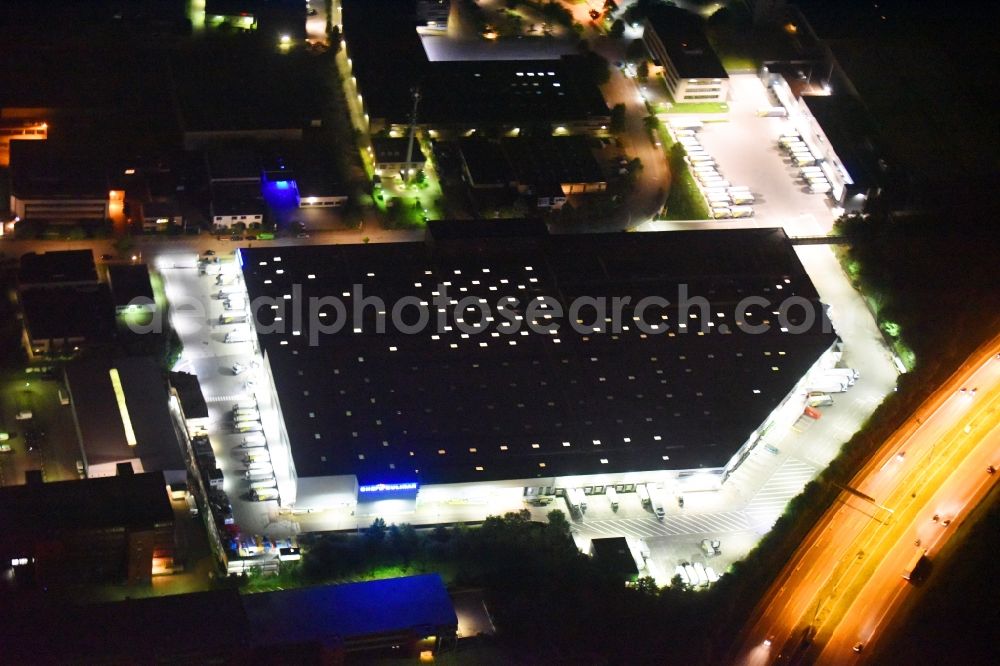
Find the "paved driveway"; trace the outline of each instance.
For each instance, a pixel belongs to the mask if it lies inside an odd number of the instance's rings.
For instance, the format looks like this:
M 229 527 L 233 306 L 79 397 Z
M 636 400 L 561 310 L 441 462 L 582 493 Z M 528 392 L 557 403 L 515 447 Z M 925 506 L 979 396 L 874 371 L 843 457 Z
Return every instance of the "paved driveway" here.
M 757 116 L 757 109 L 772 106 L 763 83 L 753 74 L 731 75 L 731 91 L 730 109 L 725 122 L 706 122 L 699 136 L 706 151 L 714 157 L 723 176 L 733 184 L 749 186 L 756 197 L 754 226 L 784 226 L 790 235 L 828 234 L 834 219 L 831 200 L 825 195 L 808 193 L 804 183 L 797 180 L 798 170 L 785 159 L 777 144 L 779 136 L 792 128 L 787 119 Z

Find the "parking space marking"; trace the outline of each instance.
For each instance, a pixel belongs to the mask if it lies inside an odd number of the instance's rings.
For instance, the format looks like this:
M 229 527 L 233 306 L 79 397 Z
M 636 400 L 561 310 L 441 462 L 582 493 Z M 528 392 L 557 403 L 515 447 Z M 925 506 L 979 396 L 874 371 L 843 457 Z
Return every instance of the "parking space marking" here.
M 604 536 L 618 536 L 623 535 L 641 538 L 729 533 L 745 531 L 750 528 L 750 519 L 742 512 L 719 512 L 682 516 L 672 515 L 667 517 L 661 522 L 651 516 L 647 518 L 626 518 L 611 520 L 584 521 L 577 526 L 581 533 L 591 532 Z
M 782 464 L 759 489 L 750 500 L 743 512 L 759 527 L 770 527 L 783 512 L 789 500 L 799 494 L 807 483 L 815 477 L 818 468 L 794 458 L 788 458 Z

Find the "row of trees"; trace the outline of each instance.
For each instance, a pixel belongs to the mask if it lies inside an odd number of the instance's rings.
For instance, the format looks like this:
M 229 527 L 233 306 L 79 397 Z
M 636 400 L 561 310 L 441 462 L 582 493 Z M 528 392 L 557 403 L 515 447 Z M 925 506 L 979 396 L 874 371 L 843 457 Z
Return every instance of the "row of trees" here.
M 698 634 L 696 626 L 708 622 L 714 596 L 711 591 L 697 593 L 679 588 L 658 589 L 651 579 L 643 579 L 636 588 L 626 588 L 617 576 L 578 551 L 571 537 L 569 522 L 560 510 L 551 511 L 545 524 L 532 521 L 528 510 L 489 517 L 475 529 L 464 526 L 418 530 L 409 525 L 388 525 L 379 518 L 360 534 L 333 534 L 314 537 L 305 543 L 302 561 L 284 564 L 276 583 L 282 587 L 366 578 L 383 572 L 392 575 L 438 571 L 454 586 L 484 588 L 490 612 L 499 631 L 499 648 L 518 654 L 564 661 L 642 663 L 669 655 L 686 663 L 699 663 L 708 643 L 703 640 L 691 641 L 690 636 Z

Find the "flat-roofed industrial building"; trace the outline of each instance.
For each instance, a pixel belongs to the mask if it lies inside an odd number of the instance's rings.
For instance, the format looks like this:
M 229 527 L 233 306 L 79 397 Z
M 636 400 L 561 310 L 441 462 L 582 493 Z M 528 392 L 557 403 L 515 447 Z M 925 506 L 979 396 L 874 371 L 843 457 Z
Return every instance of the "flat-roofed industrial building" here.
M 645 17 L 643 39 L 649 52 L 662 67 L 668 90 L 675 102 L 725 102 L 728 96 L 729 84 L 728 74 L 705 36 L 698 19 L 684 10 L 673 7 L 664 6 L 655 8 Z
M 839 347 L 815 290 L 782 229 L 550 236 L 539 222 L 433 222 L 426 242 L 239 250 L 238 257 L 248 290 L 267 377 L 259 393 L 283 505 L 318 508 L 347 505 L 384 494 L 471 498 L 498 492 L 543 495 L 578 486 L 602 494 L 609 485 L 627 493 L 644 481 L 672 484 L 683 490 L 718 488 L 770 426 L 799 418 L 805 401 L 804 376 Z M 586 306 L 587 298 L 628 299 L 616 314 Z M 428 326 L 409 331 L 422 303 L 428 310 Z M 530 324 L 558 323 L 559 329 L 546 333 L 528 329 Z M 388 321 L 401 302 L 404 321 L 398 329 Z M 783 326 L 778 316 L 791 297 L 794 303 Z M 526 306 L 545 296 L 550 309 Z M 682 305 L 684 293 L 703 299 Z M 490 308 L 486 319 L 476 312 L 481 304 Z M 670 303 L 646 308 L 659 297 Z

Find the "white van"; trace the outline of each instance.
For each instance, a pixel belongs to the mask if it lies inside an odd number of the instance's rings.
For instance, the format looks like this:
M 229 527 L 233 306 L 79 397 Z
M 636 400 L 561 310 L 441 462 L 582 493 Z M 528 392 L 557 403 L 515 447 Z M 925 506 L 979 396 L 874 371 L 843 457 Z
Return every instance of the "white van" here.
M 751 193 L 742 191 L 732 192 L 729 195 L 734 203 L 741 205 L 749 205 L 755 203 L 755 197 Z
M 809 407 L 818 407 L 829 406 L 835 403 L 833 397 L 828 394 L 819 392 L 812 392 L 807 397 L 807 403 Z
M 245 422 L 240 422 L 235 424 L 235 428 L 237 432 L 241 433 L 262 432 L 263 428 L 259 421 L 247 421 Z
M 748 205 L 734 205 L 729 208 L 734 218 L 746 218 L 753 217 L 754 213 L 753 207 Z
M 809 191 L 812 193 L 826 193 L 830 192 L 832 188 L 828 182 L 824 182 L 820 183 L 811 183 L 809 186 Z
M 814 165 L 816 161 L 814 157 L 803 155 L 798 156 L 793 156 L 793 162 L 798 166 L 805 166 Z
M 258 404 L 256 400 L 243 400 L 235 403 L 233 407 L 234 410 L 239 409 L 257 409 Z
M 728 207 L 716 207 L 712 209 L 712 217 L 715 219 L 728 219 L 733 217 L 732 210 Z
M 273 465 L 269 462 L 262 461 L 247 463 L 247 471 L 254 473 L 264 473 L 273 474 Z
M 822 168 L 818 166 L 806 166 L 801 169 L 800 173 L 804 176 L 811 173 L 819 174 L 823 174 Z
M 727 207 L 731 202 L 730 196 L 725 194 L 715 194 L 713 195 L 709 195 L 708 198 L 709 202 L 712 207 Z
M 252 433 L 242 437 L 241 445 L 248 446 L 262 446 L 266 444 L 265 436 L 257 433 Z

